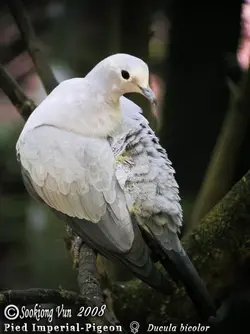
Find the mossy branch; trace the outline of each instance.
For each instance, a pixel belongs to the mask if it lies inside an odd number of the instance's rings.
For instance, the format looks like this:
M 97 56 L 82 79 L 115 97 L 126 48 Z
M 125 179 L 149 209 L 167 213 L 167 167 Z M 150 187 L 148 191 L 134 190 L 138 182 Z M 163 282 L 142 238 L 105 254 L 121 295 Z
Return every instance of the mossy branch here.
M 97 255 L 94 251 L 84 244 L 81 247 L 79 257 L 78 280 L 81 295 L 85 297 L 89 302 L 89 307 L 94 307 L 96 306 L 100 308 L 104 304 L 104 300 L 103 295 L 100 284 L 100 280 L 96 265 L 96 259 Z M 109 311 L 106 308 L 105 317 L 99 318 L 101 317 L 95 319 L 95 322 L 100 325 L 109 324 L 113 324 L 113 319 Z

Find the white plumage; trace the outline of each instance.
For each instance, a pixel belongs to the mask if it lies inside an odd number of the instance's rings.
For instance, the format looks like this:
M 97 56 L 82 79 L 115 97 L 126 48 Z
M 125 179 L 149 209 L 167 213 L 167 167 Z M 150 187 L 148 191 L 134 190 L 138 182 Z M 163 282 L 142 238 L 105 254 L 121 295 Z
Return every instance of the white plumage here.
M 67 221 L 86 243 L 111 259 L 118 259 L 131 268 L 136 275 L 154 287 L 164 290 L 164 277 L 153 264 L 148 246 L 148 238 L 153 240 L 165 255 L 169 255 L 172 262 L 178 253 L 178 266 L 182 261 L 192 274 L 197 276 L 181 245 L 177 234 L 182 223 L 182 212 L 178 186 L 174 177 L 174 170 L 165 152 L 138 106 L 121 95 L 128 92 L 136 92 L 144 94 L 153 102 L 154 96 L 148 85 L 148 67 L 142 60 L 128 55 L 118 54 L 105 59 L 101 62 L 84 78 L 71 79 L 63 82 L 42 102 L 29 118 L 17 142 L 17 153 L 21 164 L 26 186 L 31 194 L 48 205 L 62 218 Z M 138 224 L 147 235 L 146 243 L 142 236 Z M 173 251 L 174 256 L 167 251 Z M 126 71 L 126 78 L 122 75 Z
M 167 213 L 174 219 L 167 221 L 156 216 L 153 222 L 159 225 L 167 224 L 171 231 L 177 232 L 181 224 L 182 214 L 178 193 L 178 186 L 174 178 L 174 171 L 166 154 L 159 144 L 158 140 L 150 128 L 146 119 L 142 116 L 140 108 L 131 101 L 124 97 L 104 99 L 108 95 L 102 92 L 107 86 L 100 90 L 100 82 L 96 88 L 96 81 L 92 81 L 93 73 L 85 78 L 77 78 L 64 81 L 51 93 L 29 118 L 20 136 L 17 146 L 17 150 L 23 168 L 29 172 L 35 189 L 44 202 L 53 208 L 71 217 L 75 217 L 97 223 L 105 213 L 107 204 L 110 204 L 120 221 L 129 220 L 126 205 L 139 216 L 146 218 L 158 213 Z M 127 203 L 118 197 L 116 193 L 116 181 L 124 191 Z M 125 152 L 129 156 L 124 161 L 119 163 L 119 156 Z M 136 66 L 136 73 L 140 72 Z M 105 81 L 110 80 L 109 76 Z

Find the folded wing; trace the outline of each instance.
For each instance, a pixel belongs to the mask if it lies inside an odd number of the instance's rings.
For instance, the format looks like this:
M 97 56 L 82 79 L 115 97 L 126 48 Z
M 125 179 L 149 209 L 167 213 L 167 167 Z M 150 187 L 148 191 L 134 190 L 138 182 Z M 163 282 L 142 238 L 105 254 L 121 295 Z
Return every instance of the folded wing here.
M 86 137 L 51 126 L 44 125 L 30 131 L 21 136 L 17 144 L 17 150 L 23 173 L 25 185 L 31 194 L 51 207 L 59 217 L 65 220 L 86 243 L 108 258 L 118 260 L 131 268 L 135 274 L 153 287 L 165 289 L 162 275 L 155 267 L 150 258 L 150 251 L 143 239 L 137 224 L 132 222 L 126 203 L 124 195 L 115 177 L 115 162 L 113 153 L 108 142 L 104 139 Z

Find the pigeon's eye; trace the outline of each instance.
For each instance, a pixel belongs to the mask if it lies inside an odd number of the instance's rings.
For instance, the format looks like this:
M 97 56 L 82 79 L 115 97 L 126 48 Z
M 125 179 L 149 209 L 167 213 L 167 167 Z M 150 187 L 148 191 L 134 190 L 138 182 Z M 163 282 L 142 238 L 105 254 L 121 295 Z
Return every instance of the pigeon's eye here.
M 122 70 L 121 73 L 123 79 L 128 80 L 130 77 L 129 71 L 128 73 L 126 70 Z

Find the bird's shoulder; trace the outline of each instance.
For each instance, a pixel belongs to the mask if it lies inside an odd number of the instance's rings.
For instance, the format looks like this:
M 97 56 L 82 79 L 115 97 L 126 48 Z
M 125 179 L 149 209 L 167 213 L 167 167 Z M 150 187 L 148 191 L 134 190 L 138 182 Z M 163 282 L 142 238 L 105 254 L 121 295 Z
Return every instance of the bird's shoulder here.
M 102 93 L 97 94 L 93 88 L 93 84 L 84 78 L 74 78 L 62 82 L 44 99 L 31 115 L 24 126 L 23 133 L 40 126 L 46 124 L 87 136 L 98 137 L 105 137 L 110 132 L 118 126 L 120 121 L 117 112 L 106 103 Z
M 29 131 L 20 136 L 16 145 L 17 154 L 22 165 L 32 175 L 34 180 L 39 184 L 44 184 L 49 174 L 62 188 L 65 183 L 69 187 L 74 182 L 94 182 L 95 179 L 106 178 L 106 182 L 109 184 L 113 176 L 114 164 L 114 155 L 106 139 L 99 138 L 85 137 L 79 134 L 48 125 L 43 125 Z

